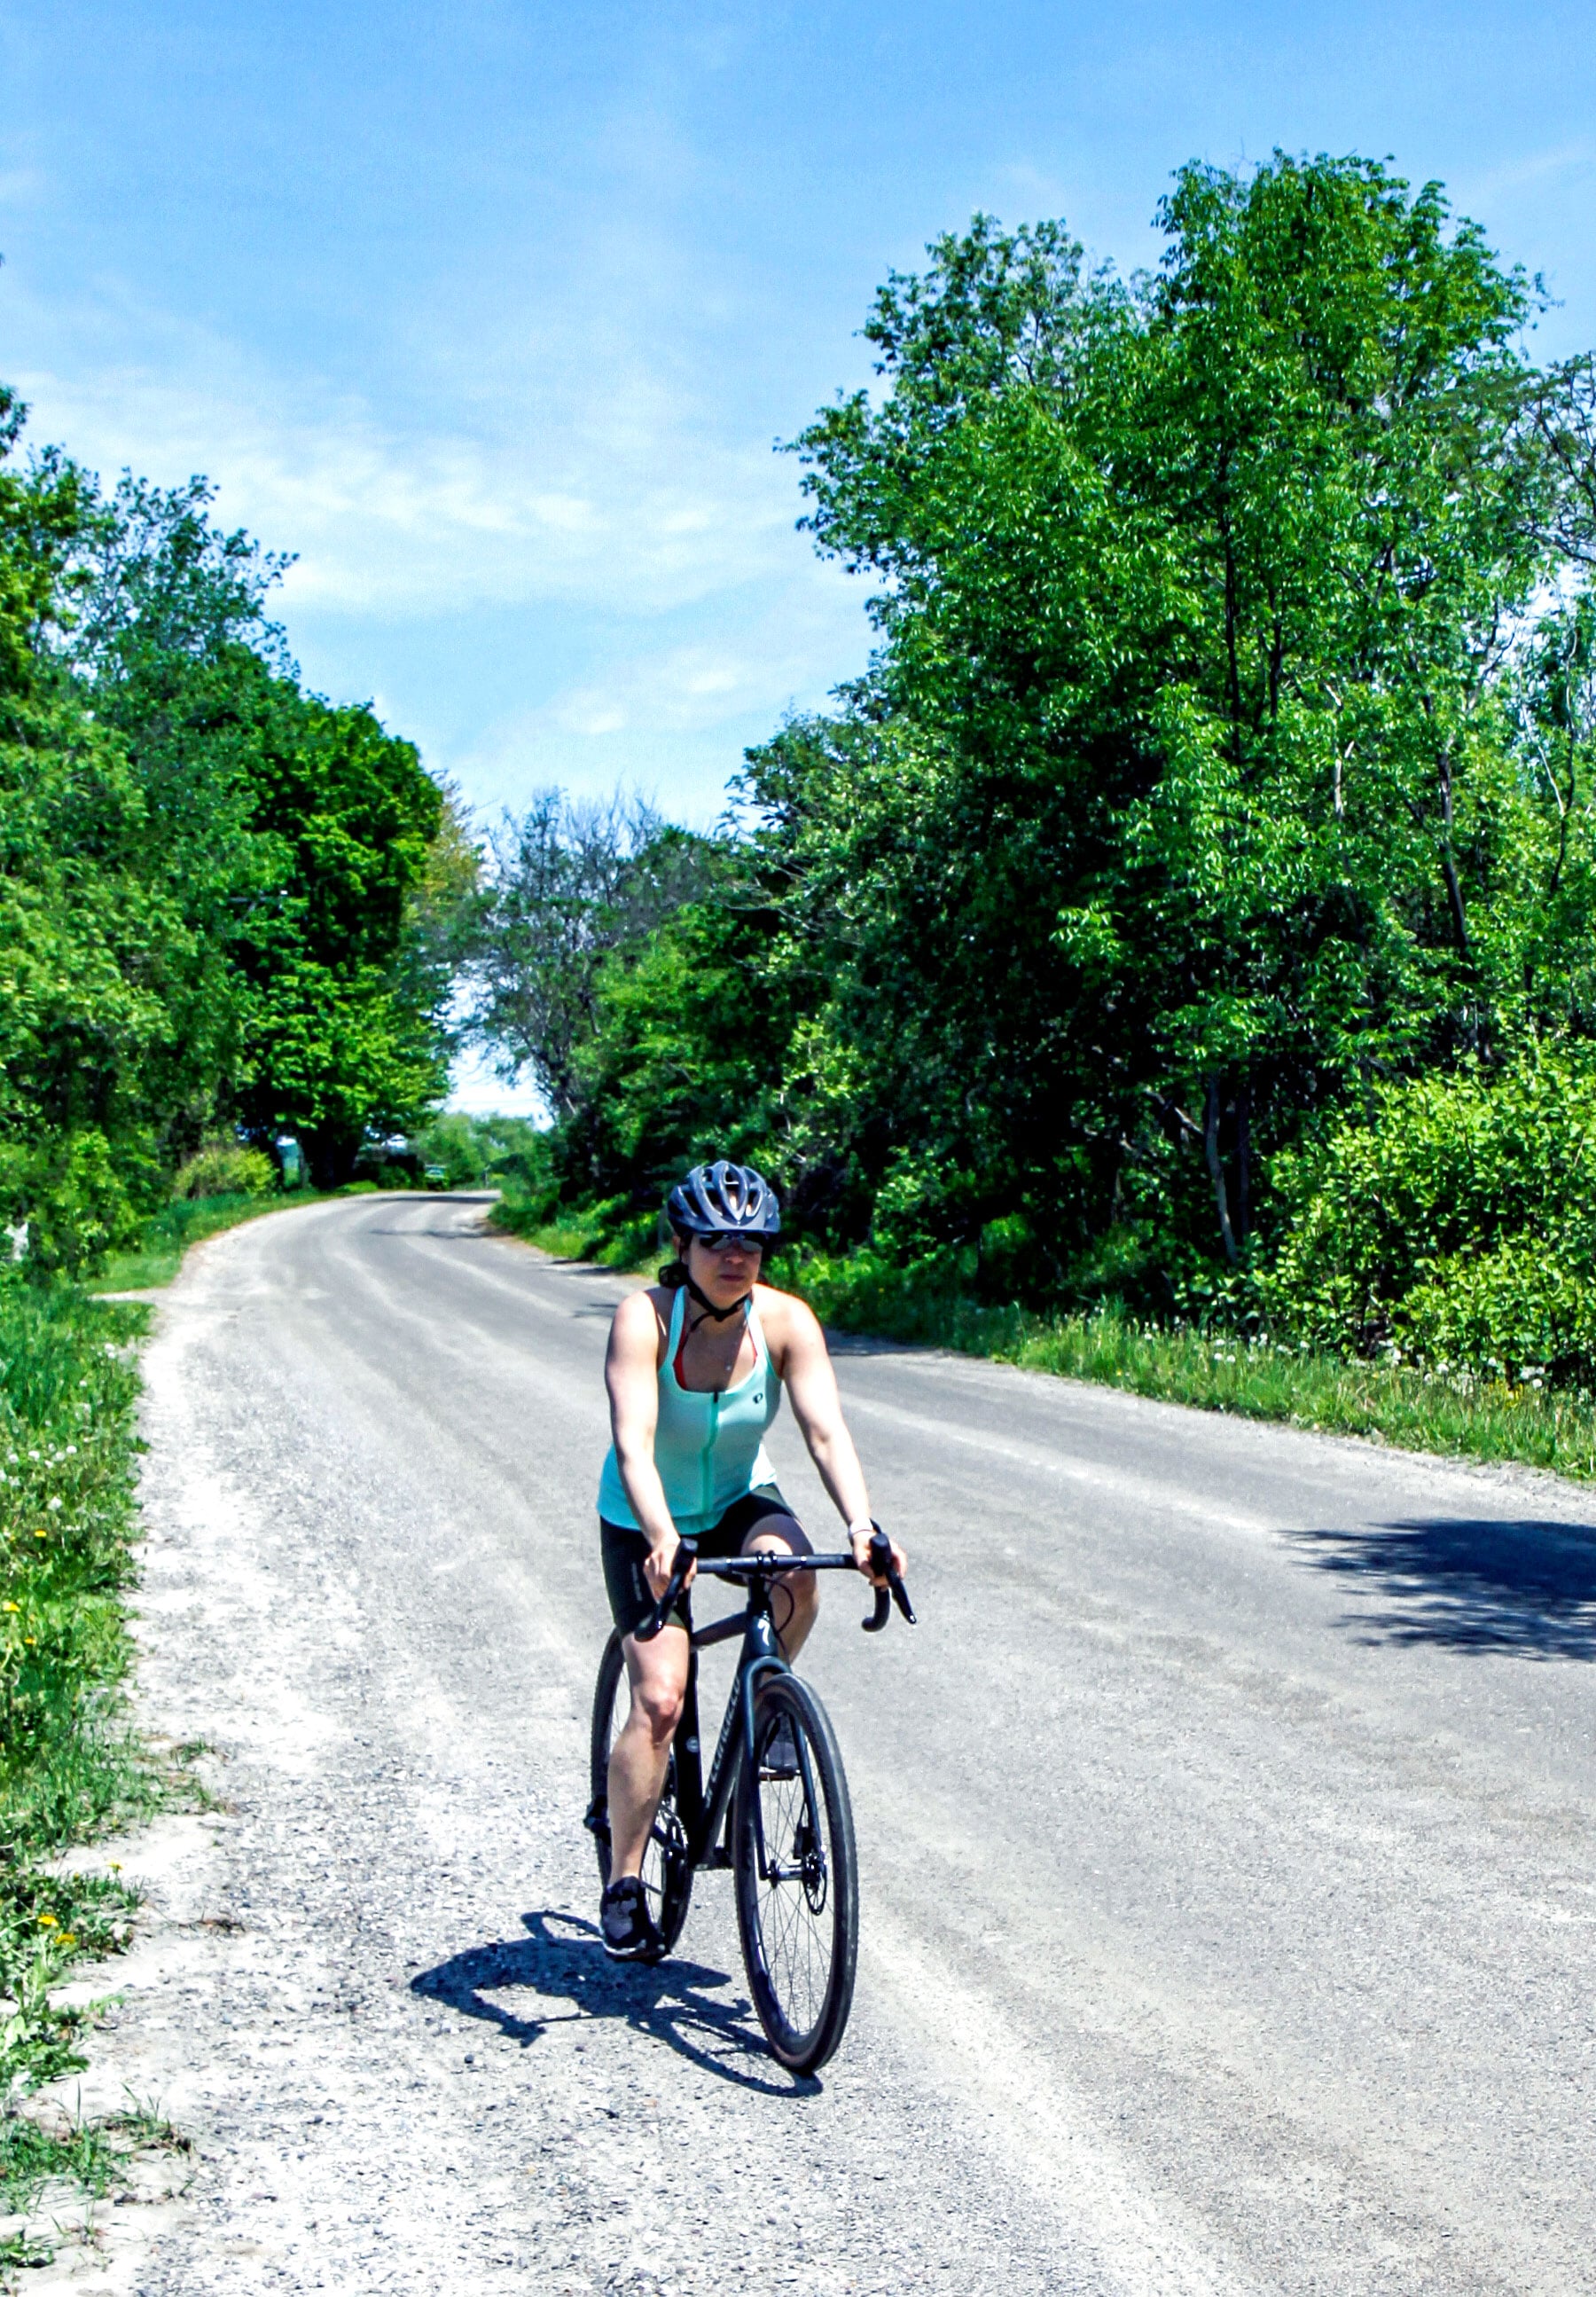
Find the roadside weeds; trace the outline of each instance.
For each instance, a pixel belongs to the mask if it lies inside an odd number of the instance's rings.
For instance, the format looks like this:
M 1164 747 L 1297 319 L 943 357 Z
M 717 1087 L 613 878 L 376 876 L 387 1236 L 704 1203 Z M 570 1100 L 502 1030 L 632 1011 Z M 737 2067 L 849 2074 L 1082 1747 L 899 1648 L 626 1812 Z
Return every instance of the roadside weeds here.
M 804 1296 L 823 1321 L 839 1330 L 928 1345 L 1181 1404 L 1327 1433 L 1355 1436 L 1418 1452 L 1482 1461 L 1530 1465 L 1577 1481 L 1596 1478 L 1596 1411 L 1589 1398 L 1524 1384 L 1328 1356 L 1263 1338 L 1139 1324 L 1111 1311 L 1051 1318 L 1013 1307 L 987 1307 L 907 1278 L 856 1280 L 843 1262 L 816 1260 L 772 1272 Z
M 197 1792 L 186 1751 L 143 1743 L 128 1721 L 125 1689 L 133 1655 L 125 1601 L 135 1577 L 137 1371 L 134 1348 L 150 1312 L 140 1304 L 95 1299 L 74 1286 L 35 1286 L 9 1272 L 0 1282 L 0 2271 L 41 2261 L 64 2194 L 89 2203 L 123 2183 L 130 2163 L 157 2142 L 153 2109 L 137 2108 L 86 2120 L 67 2113 L 48 2089 L 86 2066 L 86 2039 L 103 2003 L 68 1980 L 78 1966 L 111 1961 L 128 1948 L 141 1899 L 114 1861 L 79 1862 L 75 1848 L 193 1800 Z
M 772 1263 L 770 1280 L 805 1297 L 823 1322 L 840 1331 L 942 1348 L 1196 1408 L 1369 1440 L 1444 1457 L 1531 1466 L 1575 1480 L 1596 1479 L 1596 1405 L 1585 1395 L 1544 1389 L 1534 1383 L 1330 1356 L 1272 1340 L 1188 1326 L 1171 1329 L 1137 1322 L 1112 1310 L 1049 1317 L 1015 1306 L 983 1306 L 945 1281 L 865 1258 L 789 1253 Z M 490 1224 L 557 1258 L 600 1264 L 625 1275 L 649 1274 L 662 1255 L 651 1222 L 615 1231 L 578 1220 L 535 1221 L 524 1208 L 500 1206 Z

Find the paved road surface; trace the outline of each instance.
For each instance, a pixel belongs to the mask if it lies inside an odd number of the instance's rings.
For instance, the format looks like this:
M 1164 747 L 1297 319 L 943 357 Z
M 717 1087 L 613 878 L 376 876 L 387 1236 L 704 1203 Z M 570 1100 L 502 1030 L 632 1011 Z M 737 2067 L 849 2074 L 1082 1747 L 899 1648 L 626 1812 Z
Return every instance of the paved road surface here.
M 381 1198 L 295 1211 L 203 1247 L 169 1297 L 150 1354 L 145 1698 L 156 1723 L 217 1748 L 227 1808 L 191 1829 L 165 1903 L 181 1952 L 129 1991 L 108 2071 L 161 2094 L 202 2136 L 201 2172 L 128 2284 L 157 2297 L 251 2292 L 620 2292 L 1262 2293 L 1589 2292 L 1596 2283 L 1593 1760 L 1596 1503 L 1575 1489 L 1202 1416 L 965 1360 L 856 1345 L 839 1371 L 879 1511 L 908 1541 L 921 1627 L 862 1638 L 863 1591 L 830 1582 L 810 1666 L 846 1749 L 863 1863 L 862 1958 L 852 2028 L 820 2082 L 793 2084 L 765 2056 L 745 1999 L 727 1878 L 703 1877 L 679 1957 L 653 1973 L 611 1968 L 595 1944 L 596 1881 L 581 1819 L 589 1684 L 606 1626 L 590 1503 L 604 1436 L 599 1359 L 621 1281 L 484 1235 L 471 1200 Z M 818 1531 L 827 1513 L 785 1417 L 776 1444 L 782 1480 Z

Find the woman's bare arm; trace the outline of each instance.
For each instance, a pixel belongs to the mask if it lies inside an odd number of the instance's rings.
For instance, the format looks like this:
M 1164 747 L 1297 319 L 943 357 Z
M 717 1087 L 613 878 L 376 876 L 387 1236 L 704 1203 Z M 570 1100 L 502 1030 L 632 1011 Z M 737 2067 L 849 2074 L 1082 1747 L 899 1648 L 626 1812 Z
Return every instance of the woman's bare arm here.
M 623 1485 L 651 1548 L 645 1572 L 657 1597 L 664 1593 L 679 1539 L 653 1453 L 658 1412 L 659 1326 L 654 1307 L 646 1292 L 638 1292 L 623 1300 L 613 1319 L 606 1358 L 605 1374 L 613 1443 Z
M 860 1569 L 868 1570 L 868 1548 L 872 1528 L 868 1494 L 861 1466 L 843 1417 L 835 1374 L 821 1328 L 807 1305 L 790 1295 L 781 1295 L 776 1318 L 761 1305 L 768 1334 L 773 1321 L 779 1327 L 779 1359 L 777 1365 L 810 1453 L 848 1530 Z M 894 1568 L 901 1572 L 905 1565 L 902 1552 L 893 1545 Z

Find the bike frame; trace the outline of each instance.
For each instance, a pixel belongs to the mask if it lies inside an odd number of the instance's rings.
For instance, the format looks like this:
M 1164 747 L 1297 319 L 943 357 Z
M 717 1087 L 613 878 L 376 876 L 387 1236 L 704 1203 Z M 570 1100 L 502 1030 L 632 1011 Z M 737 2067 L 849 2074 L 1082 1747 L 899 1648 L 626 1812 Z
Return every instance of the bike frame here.
M 687 1839 L 687 1855 L 693 1866 L 721 1867 L 731 1864 L 730 1846 L 722 1837 L 740 1765 L 753 1744 L 753 1714 L 758 1685 L 767 1675 L 792 1672 L 779 1649 L 771 1610 L 769 1583 L 761 1578 L 750 1583 L 748 1610 L 693 1633 L 682 1714 L 674 1741 L 677 1757 L 677 1810 Z M 711 1766 L 706 1796 L 703 1773 L 698 1699 L 698 1651 L 729 1637 L 742 1628 L 743 1647 Z M 761 1873 L 767 1873 L 761 1825 L 756 1807 Z
M 689 1666 L 682 1708 L 673 1743 L 677 1766 L 676 1806 L 691 1867 L 722 1868 L 731 1865 L 728 1811 L 740 1767 L 754 1743 L 754 1710 L 758 1686 L 766 1675 L 793 1672 L 780 1648 L 772 1616 L 773 1582 L 800 1570 L 858 1569 L 852 1553 L 797 1555 L 762 1550 L 735 1558 L 698 1560 L 695 1542 L 681 1542 L 670 1583 L 638 1637 L 646 1641 L 660 1633 L 685 1590 L 685 1576 L 694 1564 L 700 1574 L 747 1585 L 748 1608 L 699 1630 L 692 1629 L 689 1597 Z M 698 1651 L 740 1632 L 744 1644 L 711 1767 L 707 1796 L 703 1774 L 698 1700 Z M 894 1602 L 911 1626 L 915 1616 L 901 1581 L 890 1568 L 890 1548 L 878 1527 L 871 1544 L 873 1561 L 885 1577 L 876 1584 L 875 1616 L 861 1623 L 868 1632 L 880 1632 Z M 766 1855 L 761 1807 L 756 1795 L 753 1807 L 761 1879 L 774 1880 Z M 812 1807 L 816 1791 L 802 1733 L 799 1733 L 797 1749 L 805 1790 Z

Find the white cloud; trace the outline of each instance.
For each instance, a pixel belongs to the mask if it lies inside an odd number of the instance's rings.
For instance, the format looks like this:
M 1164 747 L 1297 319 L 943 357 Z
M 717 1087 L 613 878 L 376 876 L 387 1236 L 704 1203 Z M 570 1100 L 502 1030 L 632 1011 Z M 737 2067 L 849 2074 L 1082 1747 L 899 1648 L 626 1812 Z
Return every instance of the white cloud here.
M 870 638 L 859 584 L 812 560 L 718 618 L 721 627 L 713 636 L 661 646 L 633 626 L 603 667 L 571 683 L 535 707 L 506 712 L 489 724 L 466 752 L 447 757 L 448 770 L 470 789 L 505 794 L 513 803 L 535 785 L 559 780 L 589 791 L 631 779 L 657 789 L 661 774 L 679 790 L 662 793 L 668 810 L 712 816 L 745 744 L 774 732 L 786 711 L 819 706 L 838 680 L 862 669 Z
M 496 350 L 472 379 L 447 375 L 440 400 L 415 387 L 424 413 L 407 421 L 378 414 L 367 399 L 301 373 L 286 378 L 202 333 L 102 306 L 85 316 L 24 309 L 14 338 L 27 348 L 10 375 L 34 408 L 33 437 L 62 440 L 78 458 L 109 473 L 127 465 L 169 483 L 202 470 L 218 483 L 219 515 L 299 556 L 284 587 L 284 605 L 388 619 L 473 605 L 558 601 L 628 613 L 654 613 L 769 575 L 802 552 L 792 535 L 798 504 L 791 467 L 706 423 L 687 394 L 674 395 L 629 358 L 588 346 L 585 366 L 571 367 L 545 342 L 530 375 Z M 112 356 L 103 335 L 137 334 L 140 357 Z

